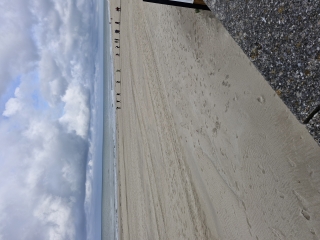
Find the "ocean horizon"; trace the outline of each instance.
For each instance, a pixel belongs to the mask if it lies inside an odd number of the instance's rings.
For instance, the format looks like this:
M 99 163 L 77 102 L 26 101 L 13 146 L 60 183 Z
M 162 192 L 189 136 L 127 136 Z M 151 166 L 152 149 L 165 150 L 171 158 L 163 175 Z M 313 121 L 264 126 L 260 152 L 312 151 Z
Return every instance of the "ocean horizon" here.
M 91 115 L 95 116 L 92 123 L 93 141 L 92 145 L 96 145 L 92 163 L 88 162 L 87 171 L 87 181 L 86 185 L 90 185 L 91 190 L 86 193 L 86 198 L 92 198 L 87 204 L 91 211 L 87 211 L 87 240 L 102 239 L 118 239 L 117 197 L 117 181 L 116 130 L 115 100 L 114 87 L 113 58 L 111 35 L 111 27 L 109 23 L 110 15 L 109 1 L 99 0 L 98 4 L 99 14 L 99 27 L 98 36 L 99 40 L 97 56 L 97 78 L 95 91 L 96 101 L 96 111 Z
M 102 234 L 101 239 L 106 240 L 112 239 L 117 240 L 118 238 L 118 212 L 117 185 L 118 187 L 117 178 L 117 144 L 116 119 L 115 90 L 114 71 L 113 65 L 114 61 L 113 56 L 111 26 L 109 23 L 110 19 L 110 6 L 108 0 L 103 8 L 104 40 L 104 57 L 103 55 L 104 63 L 104 73 L 103 101 L 104 105 L 103 126 L 103 145 L 102 170 L 103 174 L 102 181 L 102 222 L 101 220 L 102 228 Z

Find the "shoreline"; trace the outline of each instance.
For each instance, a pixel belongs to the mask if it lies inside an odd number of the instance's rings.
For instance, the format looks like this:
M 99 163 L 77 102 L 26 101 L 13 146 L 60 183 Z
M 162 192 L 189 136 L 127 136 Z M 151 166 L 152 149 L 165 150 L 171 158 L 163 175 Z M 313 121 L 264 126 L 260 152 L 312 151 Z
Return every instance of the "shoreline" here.
M 104 146 L 103 151 L 103 166 L 102 201 L 102 218 L 101 239 L 119 239 L 119 216 L 118 211 L 119 207 L 118 192 L 118 169 L 117 165 L 118 161 L 117 156 L 117 122 L 115 93 L 114 72 L 111 73 L 115 65 L 113 53 L 113 49 L 109 48 L 112 43 L 112 28 L 109 24 L 108 16 L 111 17 L 111 11 L 108 12 L 108 8 L 111 10 L 107 2 L 104 2 L 104 59 L 105 63 L 104 68 L 104 95 L 103 93 L 104 101 L 104 131 L 103 135 L 104 137 L 103 142 Z
M 116 51 L 115 46 L 114 39 L 119 37 L 114 33 L 115 27 L 115 21 L 121 21 L 119 12 L 117 12 L 113 9 L 120 4 L 120 0 L 110 0 L 109 3 L 110 11 L 111 33 L 111 37 L 113 57 L 114 88 L 115 101 L 114 103 L 116 113 L 115 114 L 116 120 L 115 118 L 116 123 L 115 136 L 116 140 L 115 145 L 116 154 L 115 152 L 117 162 L 116 167 L 115 176 L 117 184 L 117 193 L 116 191 L 117 207 L 116 211 L 117 217 L 117 234 L 116 239 L 122 239 L 120 234 L 121 230 L 121 204 L 120 200 L 121 196 L 120 191 L 121 184 L 120 173 L 120 167 L 119 160 L 120 156 L 119 151 L 120 147 L 119 143 L 120 135 L 121 130 L 119 126 L 119 111 L 116 109 L 119 104 L 117 102 L 118 96 L 115 94 L 121 92 L 121 86 L 115 82 L 121 80 L 121 74 L 120 77 L 115 74 L 117 74 L 116 69 L 120 67 L 121 69 L 121 62 L 120 57 L 114 56 L 121 51 Z M 121 25 L 116 25 L 119 26 Z
M 121 93 L 121 110 L 116 111 L 118 162 L 118 207 L 119 239 L 187 239 L 276 239 L 282 236 L 292 239 L 311 238 L 320 235 L 317 228 L 320 224 L 319 211 L 320 168 L 318 162 L 320 148 L 306 130 L 297 120 L 271 88 L 221 24 L 210 12 L 197 14 L 192 10 L 131 1 L 123 2 L 120 29 L 120 58 L 115 57 L 114 68 L 121 67 L 121 78 L 115 71 L 115 81 L 120 80 L 122 85 L 117 84 L 116 91 Z M 110 2 L 111 16 L 114 22 L 119 15 L 114 9 L 120 1 L 116 0 Z

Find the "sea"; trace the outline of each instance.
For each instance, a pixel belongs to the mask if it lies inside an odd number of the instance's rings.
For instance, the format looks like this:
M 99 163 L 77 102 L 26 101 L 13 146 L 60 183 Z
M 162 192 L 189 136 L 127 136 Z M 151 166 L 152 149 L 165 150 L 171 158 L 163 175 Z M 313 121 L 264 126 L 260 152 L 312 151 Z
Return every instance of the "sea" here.
M 113 60 L 112 42 L 111 25 L 109 24 L 110 18 L 110 10 L 108 2 L 106 0 L 103 13 L 104 17 L 103 19 L 104 27 L 104 57 L 104 86 L 103 101 L 104 105 L 103 126 L 103 160 L 102 169 L 103 173 L 102 182 L 102 234 L 101 239 L 105 240 L 118 239 L 118 204 L 117 193 L 118 187 L 117 178 L 117 140 L 116 123 L 115 88 Z
M 91 114 L 92 118 L 90 126 L 92 134 L 91 139 L 91 151 L 92 155 L 89 159 L 87 167 L 86 194 L 85 208 L 86 212 L 86 225 L 87 239 L 90 240 L 104 239 L 109 240 L 118 239 L 118 213 L 117 184 L 117 165 L 116 132 L 115 85 L 114 86 L 113 58 L 111 32 L 111 26 L 109 23 L 110 15 L 109 2 L 106 0 L 92 0 L 96 7 L 96 19 L 98 39 L 97 44 L 96 63 L 94 93 L 91 95 L 96 97 L 92 101 L 94 106 Z

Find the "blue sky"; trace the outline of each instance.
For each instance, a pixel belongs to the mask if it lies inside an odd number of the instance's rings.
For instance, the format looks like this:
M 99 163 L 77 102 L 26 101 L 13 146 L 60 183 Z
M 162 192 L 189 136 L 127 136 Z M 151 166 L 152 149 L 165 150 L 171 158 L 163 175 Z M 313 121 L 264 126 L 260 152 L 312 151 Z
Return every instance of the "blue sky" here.
M 98 2 L 91 0 L 0 0 L 0 113 L 0 240 L 23 239 L 86 239 L 87 222 L 85 208 L 90 210 L 92 177 L 86 175 L 88 164 L 94 164 L 95 141 L 90 138 L 97 132 L 93 123 L 96 111 L 96 96 L 98 77 L 97 66 L 99 19 Z

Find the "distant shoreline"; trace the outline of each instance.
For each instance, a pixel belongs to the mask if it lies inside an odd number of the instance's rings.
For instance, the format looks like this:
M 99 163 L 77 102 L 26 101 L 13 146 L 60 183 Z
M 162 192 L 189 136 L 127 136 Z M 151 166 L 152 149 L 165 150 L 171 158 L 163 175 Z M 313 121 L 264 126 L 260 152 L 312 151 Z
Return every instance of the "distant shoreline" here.
M 114 71 L 113 73 L 114 61 L 112 48 L 112 30 L 109 24 L 109 18 L 110 14 L 108 6 L 108 2 L 104 2 L 104 95 L 104 118 L 103 161 L 103 166 L 102 203 L 102 220 L 101 239 L 118 239 L 118 202 L 117 193 L 118 189 L 117 168 L 117 137 L 115 100 L 115 96 Z

